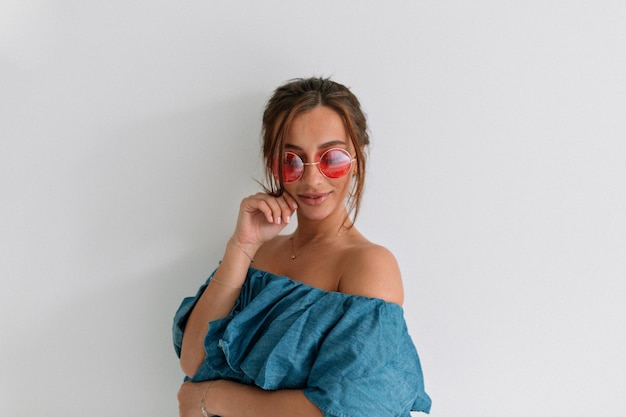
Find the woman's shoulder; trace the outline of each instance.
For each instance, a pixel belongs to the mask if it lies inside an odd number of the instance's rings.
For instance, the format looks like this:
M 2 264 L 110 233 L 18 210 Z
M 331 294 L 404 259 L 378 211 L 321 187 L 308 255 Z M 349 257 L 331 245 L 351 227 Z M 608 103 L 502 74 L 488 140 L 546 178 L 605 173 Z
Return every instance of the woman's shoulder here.
M 364 240 L 348 249 L 343 257 L 341 276 L 339 283 L 339 291 L 344 293 L 382 299 L 386 301 L 402 305 L 404 297 L 401 274 L 397 261 L 392 252 L 383 246 Z

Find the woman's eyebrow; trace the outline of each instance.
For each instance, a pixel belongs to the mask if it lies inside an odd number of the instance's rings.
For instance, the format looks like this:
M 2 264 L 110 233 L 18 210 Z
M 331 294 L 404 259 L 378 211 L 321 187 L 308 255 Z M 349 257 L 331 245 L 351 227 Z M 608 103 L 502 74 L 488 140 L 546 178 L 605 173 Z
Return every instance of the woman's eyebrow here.
M 318 149 L 322 149 L 338 145 L 344 145 L 345 147 L 346 143 L 344 141 L 338 140 L 334 140 L 325 143 L 319 146 Z M 299 150 L 303 150 L 304 149 L 296 145 L 288 143 L 285 144 L 285 149 Z

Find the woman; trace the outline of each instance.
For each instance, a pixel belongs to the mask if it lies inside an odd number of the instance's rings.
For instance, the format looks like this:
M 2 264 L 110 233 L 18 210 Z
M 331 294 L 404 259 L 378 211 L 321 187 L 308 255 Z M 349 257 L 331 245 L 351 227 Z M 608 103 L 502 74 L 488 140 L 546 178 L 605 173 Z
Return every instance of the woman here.
M 355 96 L 344 86 L 328 79 L 312 78 L 295 80 L 277 89 L 268 103 L 263 116 L 263 151 L 269 189 L 242 200 L 234 233 L 227 243 L 221 263 L 195 297 L 184 300 L 175 317 L 174 343 L 187 379 L 179 391 L 180 415 L 185 417 L 218 415 L 225 417 L 248 416 L 262 417 L 327 416 L 410 416 L 409 410 L 429 412 L 430 400 L 424 390 L 419 358 L 407 332 L 402 310 L 403 290 L 399 268 L 393 255 L 386 249 L 367 240 L 353 225 L 362 195 L 365 171 L 365 148 L 369 142 L 365 117 Z M 298 228 L 289 236 L 279 234 L 295 214 Z

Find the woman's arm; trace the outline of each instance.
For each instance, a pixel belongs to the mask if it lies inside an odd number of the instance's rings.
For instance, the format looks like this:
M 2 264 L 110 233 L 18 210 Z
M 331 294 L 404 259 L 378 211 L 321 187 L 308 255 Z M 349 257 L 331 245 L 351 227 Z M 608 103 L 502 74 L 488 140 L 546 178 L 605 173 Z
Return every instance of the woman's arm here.
M 214 320 L 225 317 L 230 313 L 240 293 L 240 288 L 245 278 L 250 261 L 246 254 L 233 241 L 229 240 L 222 260 L 211 281 L 194 307 L 186 324 L 183 336 L 180 363 L 183 372 L 190 377 L 196 373 L 205 357 L 204 338 L 208 330 L 208 323 Z M 253 249 L 248 249 L 254 254 Z
M 258 193 L 242 200 L 235 232 L 227 244 L 224 256 L 211 281 L 194 307 L 187 322 L 183 336 L 180 362 L 183 372 L 190 377 L 195 374 L 205 358 L 204 338 L 208 330 L 208 322 L 228 316 L 240 294 L 240 289 L 245 279 L 249 265 L 261 245 L 276 236 L 287 224 L 297 205 L 294 199 L 286 193 L 279 197 L 273 197 L 263 193 Z
M 217 415 L 223 417 L 323 417 L 321 411 L 310 401 L 306 397 L 302 390 L 288 390 L 266 391 L 259 388 L 224 380 L 199 383 L 184 382 L 178 394 L 180 417 L 201 417 L 201 400 L 204 396 L 204 406 L 209 416 Z

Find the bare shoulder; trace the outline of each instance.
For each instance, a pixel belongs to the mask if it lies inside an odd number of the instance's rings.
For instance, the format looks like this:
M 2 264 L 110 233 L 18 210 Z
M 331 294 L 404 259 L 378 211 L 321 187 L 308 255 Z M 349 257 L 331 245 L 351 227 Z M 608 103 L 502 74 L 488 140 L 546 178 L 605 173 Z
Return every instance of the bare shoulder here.
M 339 284 L 339 291 L 350 294 L 382 299 L 386 301 L 402 305 L 404 297 L 401 274 L 396 258 L 388 249 L 382 246 L 368 242 L 351 248 L 346 255 L 342 267 L 342 272 Z

